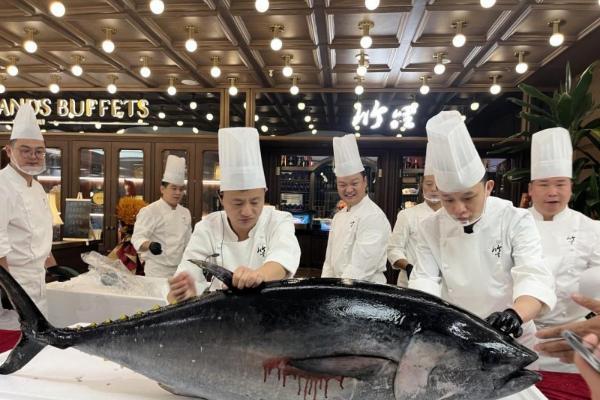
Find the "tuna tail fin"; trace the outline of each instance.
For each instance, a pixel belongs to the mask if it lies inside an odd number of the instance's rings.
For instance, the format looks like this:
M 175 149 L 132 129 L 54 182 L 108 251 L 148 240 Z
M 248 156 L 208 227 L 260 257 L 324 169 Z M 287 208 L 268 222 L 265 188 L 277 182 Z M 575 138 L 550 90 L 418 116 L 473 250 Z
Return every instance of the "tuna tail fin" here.
M 233 288 L 233 273 L 225 268 L 213 263 L 207 261 L 193 260 L 190 259 L 189 261 L 193 263 L 205 271 L 210 273 L 230 288 Z
M 55 330 L 19 284 L 4 267 L 0 267 L 0 285 L 2 289 L 8 296 L 15 309 L 18 313 L 21 326 L 22 335 L 19 343 L 11 352 L 8 358 L 0 367 L 0 374 L 4 375 L 12 373 L 20 369 L 26 364 L 48 344 L 49 333 Z

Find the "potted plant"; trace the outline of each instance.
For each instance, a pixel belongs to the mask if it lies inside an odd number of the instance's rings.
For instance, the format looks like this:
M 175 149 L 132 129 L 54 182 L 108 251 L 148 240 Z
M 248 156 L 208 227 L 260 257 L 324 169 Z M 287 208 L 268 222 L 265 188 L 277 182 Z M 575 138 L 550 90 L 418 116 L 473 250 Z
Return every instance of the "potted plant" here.
M 510 154 L 514 156 L 522 155 L 525 159 L 529 158 L 531 143 L 531 135 L 540 130 L 560 126 L 568 130 L 570 134 L 575 155 L 573 167 L 574 180 L 573 193 L 571 201 L 571 207 L 595 219 L 600 218 L 600 118 L 589 121 L 591 115 L 600 109 L 600 104 L 594 104 L 591 94 L 589 90 L 596 62 L 588 67 L 581 75 L 576 84 L 573 84 L 569 63 L 567 63 L 565 81 L 550 97 L 531 85 L 520 84 L 519 89 L 530 97 L 528 102 L 513 97 L 508 100 L 524 108 L 519 116 L 529 122 L 529 129 L 515 134 L 496 144 L 496 149 L 489 154 Z M 530 168 L 513 168 L 504 175 L 511 182 L 518 182 L 529 181 L 530 175 Z M 591 145 L 592 151 L 583 146 L 587 144 Z M 523 139 L 515 144 L 514 139 Z

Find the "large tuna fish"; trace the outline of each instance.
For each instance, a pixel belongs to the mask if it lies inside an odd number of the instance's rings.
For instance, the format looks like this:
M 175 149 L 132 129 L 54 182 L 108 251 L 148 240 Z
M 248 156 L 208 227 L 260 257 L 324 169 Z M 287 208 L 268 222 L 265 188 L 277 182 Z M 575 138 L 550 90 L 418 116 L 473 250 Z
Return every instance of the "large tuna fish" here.
M 20 315 L 23 337 L 0 369 L 0 374 L 9 374 L 21 368 L 47 345 L 63 348 L 74 347 L 84 352 L 116 362 L 159 382 L 166 390 L 212 400 L 270 400 L 305 399 L 372 400 L 495 399 L 515 393 L 535 383 L 539 375 L 523 368 L 538 358 L 535 354 L 467 312 L 424 293 L 391 286 L 335 279 L 286 280 L 266 284 L 253 291 L 221 291 L 117 321 L 80 329 L 61 329 L 52 327 L 10 275 L 0 267 L 0 282 Z M 208 267 L 224 282 L 231 284 L 231 273 L 213 265 Z

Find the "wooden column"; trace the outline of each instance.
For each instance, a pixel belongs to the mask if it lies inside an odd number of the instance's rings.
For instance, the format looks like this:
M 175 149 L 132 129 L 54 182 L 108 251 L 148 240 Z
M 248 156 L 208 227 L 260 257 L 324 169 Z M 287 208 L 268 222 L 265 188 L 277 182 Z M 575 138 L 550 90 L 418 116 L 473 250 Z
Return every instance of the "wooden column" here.
M 256 106 L 255 101 L 256 93 L 255 89 L 251 88 L 246 91 L 246 103 L 245 126 L 248 127 L 254 127 L 255 123 L 254 118 L 255 113 L 256 115 Z
M 230 97 L 227 89 L 221 89 L 220 104 L 220 128 L 226 128 L 230 126 Z

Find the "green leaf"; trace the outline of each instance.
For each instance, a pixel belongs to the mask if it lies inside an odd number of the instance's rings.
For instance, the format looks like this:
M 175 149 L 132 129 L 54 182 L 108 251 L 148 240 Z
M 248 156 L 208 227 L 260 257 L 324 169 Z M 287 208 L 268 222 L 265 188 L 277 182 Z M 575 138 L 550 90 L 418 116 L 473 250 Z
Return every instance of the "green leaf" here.
M 556 121 L 541 115 L 524 112 L 520 112 L 520 116 L 530 122 L 534 123 L 538 126 L 540 130 L 558 126 L 557 125 Z
M 553 118 L 553 116 L 547 111 L 541 107 L 538 106 L 532 103 L 528 103 L 523 101 L 520 99 L 512 97 L 506 99 L 519 106 L 527 108 L 549 118 Z
M 572 103 L 571 96 L 567 93 L 563 93 L 559 98 L 558 105 L 557 103 L 558 120 L 558 124 L 568 129 L 570 126 L 573 120 L 571 112 L 571 107 Z
M 540 91 L 536 88 L 532 86 L 523 83 L 517 86 L 521 90 L 533 98 L 538 99 L 547 104 L 553 111 L 555 108 L 555 101 L 550 97 L 546 95 Z
M 597 118 L 587 123 L 583 128 L 589 129 L 593 129 L 600 128 L 600 118 Z
M 590 130 L 587 129 L 583 130 L 584 134 L 583 135 L 588 138 L 593 145 L 598 149 L 600 149 L 600 129 L 594 129 Z
M 570 62 L 567 62 L 565 73 L 565 92 L 570 93 L 571 91 L 571 83 L 572 79 L 571 75 Z
M 591 84 L 593 76 L 593 72 L 598 62 L 594 62 L 582 73 L 580 78 L 576 86 L 573 91 L 573 108 L 579 107 L 580 103 L 583 99 L 584 95 L 589 92 L 589 88 Z

